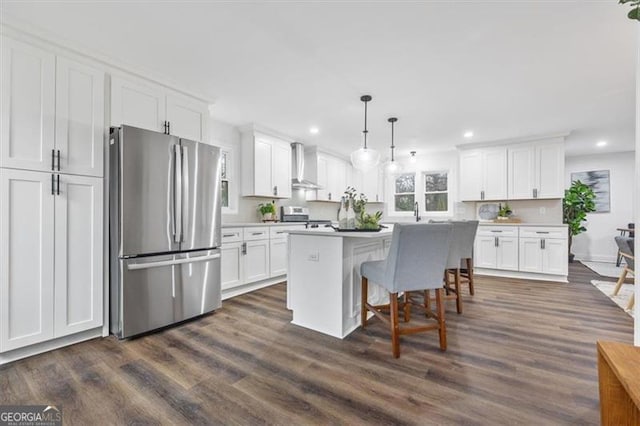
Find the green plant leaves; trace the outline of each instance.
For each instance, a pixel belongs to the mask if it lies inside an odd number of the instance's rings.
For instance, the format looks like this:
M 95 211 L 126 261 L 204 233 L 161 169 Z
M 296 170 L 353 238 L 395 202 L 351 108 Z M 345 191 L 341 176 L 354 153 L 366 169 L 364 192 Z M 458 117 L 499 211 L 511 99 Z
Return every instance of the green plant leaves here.
M 640 21 L 640 0 L 619 0 L 619 4 L 629 4 L 633 9 L 629 11 L 628 15 L 627 15 L 629 19 L 636 20 Z
M 595 211 L 595 194 L 591 188 L 587 185 L 578 180 L 573 182 L 570 188 L 565 191 L 565 197 L 563 200 L 563 222 L 569 225 L 570 236 L 574 236 L 586 231 L 586 227 L 582 226 L 582 222 L 586 220 L 587 213 Z

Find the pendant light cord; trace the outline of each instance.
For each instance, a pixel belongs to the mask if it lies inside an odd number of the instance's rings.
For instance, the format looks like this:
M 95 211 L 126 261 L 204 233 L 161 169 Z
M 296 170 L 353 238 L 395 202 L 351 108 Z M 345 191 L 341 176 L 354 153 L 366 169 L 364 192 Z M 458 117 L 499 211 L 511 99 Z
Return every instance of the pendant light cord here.
M 366 99 L 364 102 L 365 109 L 364 122 L 364 132 L 363 130 L 364 138 L 364 148 L 366 151 L 367 147 L 367 136 L 368 132 L 367 127 L 367 105 L 368 101 Z

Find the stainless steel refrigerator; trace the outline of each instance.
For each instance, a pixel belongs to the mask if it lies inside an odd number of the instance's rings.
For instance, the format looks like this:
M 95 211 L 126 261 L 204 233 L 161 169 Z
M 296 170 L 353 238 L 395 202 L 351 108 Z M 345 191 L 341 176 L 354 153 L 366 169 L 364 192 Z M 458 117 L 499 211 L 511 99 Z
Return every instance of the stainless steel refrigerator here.
M 216 147 L 160 133 L 123 125 L 111 129 L 110 148 L 110 330 L 119 338 L 126 338 L 191 318 L 221 307 L 220 238 L 221 206 L 220 183 L 220 151 Z

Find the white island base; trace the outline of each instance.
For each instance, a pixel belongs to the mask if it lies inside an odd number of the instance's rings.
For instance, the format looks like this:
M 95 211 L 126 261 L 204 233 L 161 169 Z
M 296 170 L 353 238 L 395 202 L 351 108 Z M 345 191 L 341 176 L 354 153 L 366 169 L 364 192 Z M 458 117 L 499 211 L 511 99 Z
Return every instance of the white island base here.
M 379 232 L 346 232 L 301 230 L 289 232 L 287 298 L 287 307 L 293 311 L 293 324 L 342 339 L 360 326 L 361 298 L 361 283 L 360 266 L 364 261 L 384 259 L 389 251 L 392 231 L 386 230 Z M 369 302 L 375 304 L 388 303 L 388 292 L 374 283 L 369 283 Z

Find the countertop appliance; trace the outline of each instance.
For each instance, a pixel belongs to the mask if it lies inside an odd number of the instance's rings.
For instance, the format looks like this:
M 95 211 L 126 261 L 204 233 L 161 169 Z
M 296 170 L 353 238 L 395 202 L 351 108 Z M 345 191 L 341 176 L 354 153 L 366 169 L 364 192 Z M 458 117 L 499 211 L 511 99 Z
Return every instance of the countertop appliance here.
M 212 146 L 160 133 L 124 125 L 110 130 L 110 146 L 110 330 L 119 338 L 127 338 L 213 311 L 221 306 L 220 244 L 221 236 L 220 149 Z
M 309 212 L 308 208 L 304 207 L 292 206 L 281 206 L 281 213 L 280 217 L 282 222 L 305 223 L 306 228 L 316 228 L 320 227 L 331 226 L 332 222 L 331 220 L 315 220 L 309 219 Z

